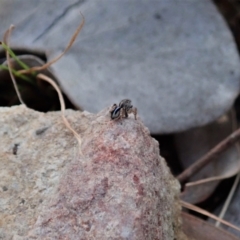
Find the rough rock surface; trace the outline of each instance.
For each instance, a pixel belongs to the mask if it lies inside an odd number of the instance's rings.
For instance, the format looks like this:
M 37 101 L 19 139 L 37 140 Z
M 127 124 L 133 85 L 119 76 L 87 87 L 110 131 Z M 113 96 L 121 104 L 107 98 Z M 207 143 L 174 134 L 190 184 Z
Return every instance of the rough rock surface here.
M 225 22 L 212 2 L 208 0 L 169 0 L 165 1 L 155 0 L 123 0 L 119 1 L 105 0 L 72 0 L 66 1 L 62 0 L 40 1 L 24 0 L 24 5 L 17 0 L 0 0 L 0 17 L 1 21 L 0 32 L 1 34 L 14 22 L 17 26 L 12 37 L 12 45 L 45 49 L 50 59 L 61 51 L 76 28 L 81 18 L 79 12 L 83 13 L 86 19 L 86 23 L 76 43 L 67 55 L 53 66 L 64 90 L 71 100 L 84 109 L 91 112 L 97 112 L 111 102 L 115 102 L 116 99 L 131 98 L 140 111 L 143 121 L 152 133 L 166 133 L 184 130 L 211 122 L 220 116 L 230 108 L 239 91 L 240 70 L 239 65 L 239 56 L 231 34 Z
M 96 115 L 85 112 L 81 113 L 68 110 L 65 115 L 82 138 L 82 156 L 78 154 L 77 144 L 72 134 L 64 125 L 59 113 L 54 112 L 45 114 L 28 109 L 23 106 L 8 108 L 0 108 L 0 137 L 1 141 L 0 152 L 1 163 L 0 168 L 0 239 L 120 239 L 138 240 L 155 239 L 186 239 L 181 230 L 180 212 L 181 208 L 178 200 L 179 190 L 179 184 L 172 176 L 163 158 L 159 157 L 159 148 L 157 142 L 149 136 L 149 132 L 139 119 L 135 121 L 132 116 L 117 122 L 110 120 L 108 110 L 104 110 Z

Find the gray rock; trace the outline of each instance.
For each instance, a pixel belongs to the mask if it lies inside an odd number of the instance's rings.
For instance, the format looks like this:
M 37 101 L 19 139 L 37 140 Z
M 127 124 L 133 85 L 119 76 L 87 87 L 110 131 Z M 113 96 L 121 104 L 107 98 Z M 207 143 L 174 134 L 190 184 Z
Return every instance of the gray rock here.
M 181 230 L 181 207 L 179 201 L 179 184 L 172 176 L 163 158 L 159 157 L 159 147 L 156 141 L 150 137 L 148 129 L 144 126 L 140 120 L 136 120 L 132 117 L 118 121 L 110 120 L 109 111 L 105 110 L 96 115 L 85 112 L 81 113 L 68 110 L 66 115 L 72 125 L 81 136 L 83 155 L 79 155 L 76 140 L 63 123 L 59 113 L 41 113 L 20 106 L 9 108 L 0 108 L 0 157 L 1 161 L 0 176 L 0 217 L 1 221 L 0 236 L 4 239 L 126 239 L 136 239 L 140 240 L 151 239 L 186 239 Z
M 83 13 L 86 19 L 86 23 L 76 43 L 67 55 L 53 66 L 65 92 L 74 103 L 91 112 L 96 112 L 112 103 L 127 97 L 132 99 L 134 104 L 138 107 L 141 117 L 152 133 L 166 133 L 184 130 L 211 122 L 228 110 L 232 104 L 239 91 L 239 57 L 232 36 L 226 24 L 211 1 L 207 0 L 195 1 L 186 0 L 150 1 L 141 0 L 129 2 L 125 0 L 117 1 L 104 0 L 100 1 L 62 1 L 58 0 L 43 2 L 36 4 L 32 1 L 24 0 L 28 7 L 26 13 L 23 6 L 16 8 L 13 3 L 11 7 L 18 10 L 5 11 L 1 6 L 0 18 L 5 20 L 0 29 L 1 33 L 12 22 L 18 25 L 12 42 L 30 47 L 39 47 L 46 50 L 50 59 L 61 51 L 76 28 L 81 19 L 79 12 Z M 22 13 L 20 22 L 14 13 L 19 11 Z M 3 0 L 0 4 L 10 6 L 9 0 Z

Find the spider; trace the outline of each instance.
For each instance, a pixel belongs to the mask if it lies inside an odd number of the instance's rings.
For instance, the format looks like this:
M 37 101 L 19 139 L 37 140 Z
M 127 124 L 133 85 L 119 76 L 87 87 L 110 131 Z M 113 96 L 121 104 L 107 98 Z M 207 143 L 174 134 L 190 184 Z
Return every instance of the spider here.
M 116 120 L 121 119 L 125 117 L 126 119 L 128 116 L 128 114 L 133 113 L 134 115 L 135 120 L 136 118 L 137 112 L 137 108 L 133 107 L 131 103 L 131 100 L 127 99 L 123 99 L 119 104 L 120 105 L 114 104 L 113 105 L 110 110 L 111 118 L 112 120 Z

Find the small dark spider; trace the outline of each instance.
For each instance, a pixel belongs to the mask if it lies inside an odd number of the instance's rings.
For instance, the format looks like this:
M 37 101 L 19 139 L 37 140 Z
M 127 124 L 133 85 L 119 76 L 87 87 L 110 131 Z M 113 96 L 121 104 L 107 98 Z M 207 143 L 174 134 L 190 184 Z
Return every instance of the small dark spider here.
M 121 119 L 125 117 L 126 119 L 128 116 L 128 114 L 133 113 L 134 115 L 135 120 L 136 118 L 137 112 L 137 108 L 133 107 L 131 103 L 131 100 L 127 99 L 123 99 L 119 104 L 120 105 L 114 104 L 113 105 L 110 110 L 111 118 L 112 120 L 116 120 Z

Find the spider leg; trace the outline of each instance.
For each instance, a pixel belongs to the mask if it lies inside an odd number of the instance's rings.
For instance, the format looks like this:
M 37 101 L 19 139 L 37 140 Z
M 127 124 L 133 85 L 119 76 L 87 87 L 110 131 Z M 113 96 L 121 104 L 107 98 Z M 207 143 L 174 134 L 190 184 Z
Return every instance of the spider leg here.
M 135 120 L 136 120 L 137 112 L 137 108 L 133 107 L 131 108 L 127 111 L 128 114 L 133 113 L 134 115 Z
M 124 112 L 125 118 L 128 118 L 128 111 L 125 107 L 124 109 Z
M 126 109 L 122 108 L 120 110 L 120 119 L 124 118 L 125 114 L 125 110 Z

